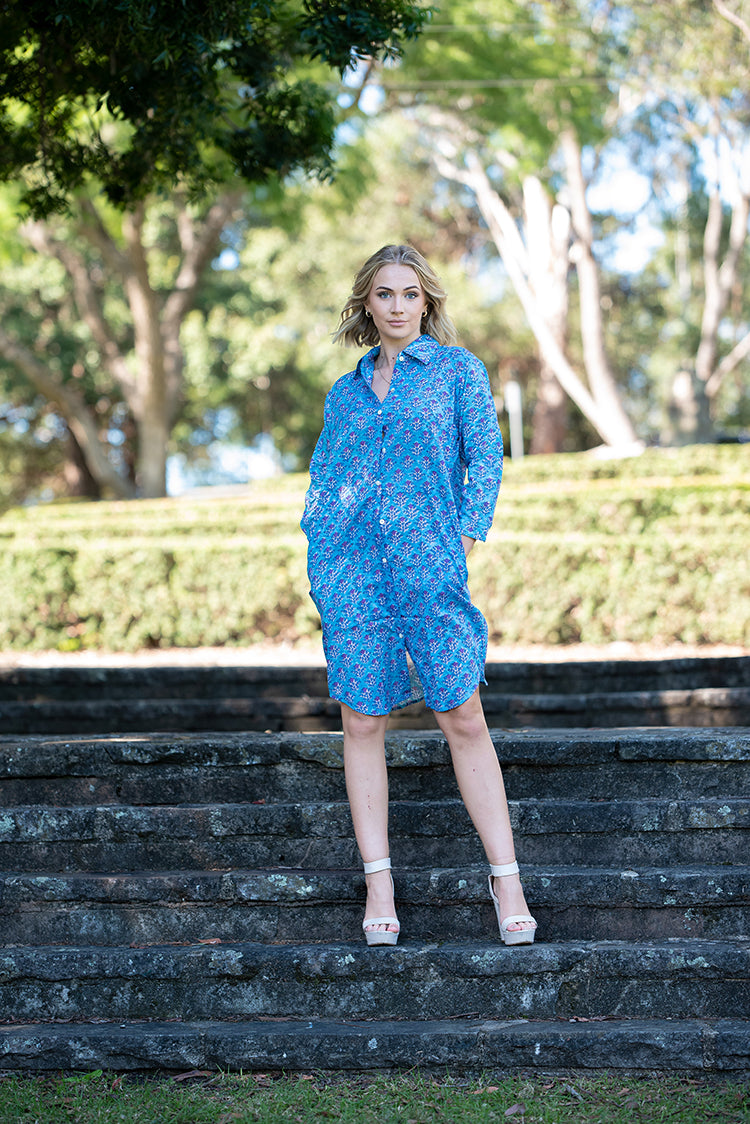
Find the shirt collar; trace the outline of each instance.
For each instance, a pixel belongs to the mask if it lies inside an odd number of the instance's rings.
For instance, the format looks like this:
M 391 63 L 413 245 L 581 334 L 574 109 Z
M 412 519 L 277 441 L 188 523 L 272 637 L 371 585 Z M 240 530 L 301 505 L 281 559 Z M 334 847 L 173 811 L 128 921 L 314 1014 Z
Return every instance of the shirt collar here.
M 425 365 L 432 359 L 435 349 L 441 346 L 430 334 L 423 334 L 402 349 L 405 355 Z M 379 347 L 374 347 L 359 360 L 356 370 L 359 375 L 364 379 L 368 386 L 371 386 L 375 361 L 379 353 Z

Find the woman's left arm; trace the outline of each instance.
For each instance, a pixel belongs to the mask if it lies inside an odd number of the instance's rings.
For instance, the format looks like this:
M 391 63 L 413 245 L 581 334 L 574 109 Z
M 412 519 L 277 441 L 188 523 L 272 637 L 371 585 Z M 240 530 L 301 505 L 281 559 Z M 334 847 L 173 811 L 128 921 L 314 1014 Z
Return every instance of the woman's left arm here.
M 458 421 L 461 459 L 466 468 L 460 511 L 460 528 L 467 555 L 474 541 L 467 546 L 467 540 L 485 539 L 491 525 L 502 476 L 503 462 L 503 444 L 487 372 L 483 364 L 469 352 L 463 352 L 464 368 L 460 375 L 458 399 Z

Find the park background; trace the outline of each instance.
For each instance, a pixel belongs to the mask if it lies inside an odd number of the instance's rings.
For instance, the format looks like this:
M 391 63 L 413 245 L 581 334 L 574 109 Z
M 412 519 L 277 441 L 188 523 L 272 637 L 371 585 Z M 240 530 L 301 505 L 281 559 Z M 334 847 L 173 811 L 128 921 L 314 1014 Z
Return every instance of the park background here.
M 7 38 L 4 136 L 18 142 L 4 162 L 0 210 L 0 581 L 0 647 L 12 660 L 202 649 L 238 661 L 247 650 L 319 658 L 319 622 L 306 592 L 305 542 L 297 524 L 327 387 L 357 359 L 329 340 L 362 259 L 385 242 L 410 241 L 431 260 L 444 281 L 461 341 L 487 364 L 510 459 L 492 534 L 470 560 L 471 591 L 489 620 L 492 651 L 744 651 L 750 648 L 749 506 L 750 472 L 750 313 L 747 288 L 750 199 L 750 31 L 743 4 L 444 2 L 426 16 L 426 4 L 388 4 L 399 55 L 360 53 L 347 68 L 305 47 L 289 18 L 301 5 L 268 4 L 264 60 L 279 46 L 265 88 L 294 93 L 301 120 L 320 116 L 323 137 L 289 129 L 299 149 L 265 157 L 249 170 L 193 117 L 184 119 L 202 141 L 180 166 L 145 165 L 124 180 L 139 114 L 109 112 L 91 85 L 82 96 L 75 58 L 55 87 L 65 111 L 43 120 L 60 152 L 31 151 L 24 131 L 47 111 L 23 83 L 19 62 L 34 52 Z M 154 106 L 177 89 L 198 32 L 186 16 L 177 43 L 144 64 L 144 35 L 132 14 L 118 57 L 125 72 L 135 58 L 154 85 Z M 266 150 L 275 143 L 257 88 L 223 57 L 222 111 L 267 127 Z M 520 387 L 524 433 L 511 435 L 505 406 Z M 178 154 L 186 139 L 165 133 Z M 361 41 L 350 27 L 347 50 Z

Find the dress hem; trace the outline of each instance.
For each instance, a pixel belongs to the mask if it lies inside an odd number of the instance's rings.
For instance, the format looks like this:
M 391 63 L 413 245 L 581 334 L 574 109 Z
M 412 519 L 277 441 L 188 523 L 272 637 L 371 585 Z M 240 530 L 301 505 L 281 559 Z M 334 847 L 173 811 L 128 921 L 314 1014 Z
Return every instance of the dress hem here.
M 459 701 L 449 706 L 444 706 L 440 708 L 431 705 L 424 696 L 408 699 L 402 702 L 394 702 L 388 710 L 361 710 L 346 700 L 332 694 L 330 696 L 332 700 L 342 703 L 358 713 L 374 717 L 389 716 L 394 710 L 399 710 L 418 702 L 423 702 L 428 709 L 436 713 L 446 713 L 462 705 L 470 699 L 477 690 L 480 684 L 488 684 L 484 672 L 483 672 L 470 692 Z

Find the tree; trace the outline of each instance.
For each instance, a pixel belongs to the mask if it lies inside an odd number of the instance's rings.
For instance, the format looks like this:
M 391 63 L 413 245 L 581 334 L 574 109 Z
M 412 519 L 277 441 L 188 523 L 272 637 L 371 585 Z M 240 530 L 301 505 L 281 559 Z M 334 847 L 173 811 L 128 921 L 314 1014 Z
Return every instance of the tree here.
M 210 264 L 179 334 L 184 355 L 180 412 L 170 437 L 170 449 L 193 472 L 208 464 L 217 440 L 247 448 L 259 434 L 269 434 L 287 464 L 306 465 L 320 429 L 323 399 L 332 381 L 356 361 L 356 355 L 332 346 L 330 338 L 354 274 L 370 251 L 390 240 L 409 240 L 422 249 L 439 271 L 449 292 L 449 306 L 464 344 L 485 358 L 499 403 L 501 372 L 526 367 L 532 339 L 509 305 L 498 306 L 478 272 L 486 236 L 439 183 L 429 160 L 421 159 L 415 126 L 398 115 L 352 126 L 349 133 L 362 134 L 338 151 L 336 180 L 316 184 L 292 182 L 275 194 L 266 189 L 246 193 L 222 236 L 223 253 Z M 125 393 L 104 354 L 129 356 L 133 348 L 133 320 L 124 287 L 94 242 L 69 215 L 45 222 L 42 230 L 57 241 L 58 256 L 32 251 L 27 241 L 11 235 L 13 217 L 10 211 L 0 245 L 7 252 L 0 271 L 0 321 L 60 383 L 76 391 L 104 455 L 132 494 L 135 477 L 135 426 Z M 167 200 L 147 206 L 142 231 L 154 291 L 167 300 L 180 269 L 180 225 L 192 220 L 200 232 L 201 211 L 182 216 L 183 201 Z M 0 365 L 0 400 L 15 400 L 14 413 L 48 439 L 42 447 L 49 461 L 54 450 L 69 474 L 74 471 L 73 450 L 58 412 L 8 365 Z M 75 291 L 60 257 L 73 258 L 106 315 L 106 332 L 97 338 L 78 312 Z M 121 256 L 127 254 L 118 211 L 96 204 L 106 235 Z M 49 487 L 50 467 L 41 465 L 29 439 L 25 447 L 30 462 L 46 470 L 33 492 Z
M 608 445 L 633 447 L 636 433 L 623 403 L 615 369 L 607 354 L 593 220 L 587 203 L 582 147 L 604 138 L 602 92 L 605 88 L 597 31 L 584 27 L 575 4 L 538 4 L 533 7 L 507 0 L 500 6 L 480 0 L 453 0 L 440 11 L 447 21 L 406 52 L 403 65 L 385 77 L 401 100 L 414 88 L 413 104 L 430 133 L 440 172 L 469 188 L 493 238 L 539 346 L 541 370 L 532 447 L 541 452 L 562 447 L 560 386 Z M 569 327 L 567 321 L 571 261 L 577 277 L 582 376 L 568 346 Z M 500 58 L 504 74 L 497 76 Z
M 416 0 L 381 0 L 353 5 L 336 0 L 184 0 L 177 6 L 169 0 L 126 0 L 114 5 L 103 0 L 8 0 L 0 15 L 0 173 L 7 182 L 25 176 L 24 201 L 37 218 L 65 207 L 73 192 L 94 179 L 111 202 L 131 208 L 159 189 L 169 191 L 178 183 L 194 196 L 238 177 L 251 184 L 298 169 L 327 174 L 335 121 L 328 82 L 328 66 L 345 72 L 353 57 L 395 54 L 404 40 L 417 34 L 428 14 Z
M 669 335 L 682 345 L 669 381 L 667 438 L 678 443 L 714 440 L 718 421 L 717 400 L 729 376 L 746 367 L 750 351 L 750 318 L 743 267 L 750 215 L 750 134 L 747 92 L 750 70 L 746 24 L 740 13 L 721 1 L 708 8 L 691 0 L 678 0 L 666 10 L 660 5 L 632 4 L 634 25 L 628 34 L 633 50 L 627 72 L 629 113 L 624 114 L 619 126 L 642 157 L 652 161 L 655 194 L 660 195 L 670 223 L 675 227 L 673 269 L 681 300 L 673 307 Z M 666 149 L 671 157 L 667 174 L 657 165 Z M 700 249 L 691 221 L 701 215 Z M 691 267 L 697 258 L 699 271 Z
M 9 326 L 0 330 L 0 352 L 63 417 L 98 486 L 116 495 L 164 495 L 167 445 L 184 393 L 181 327 L 196 298 L 224 228 L 238 207 L 242 183 L 267 183 L 296 172 L 329 173 L 335 119 L 328 67 L 346 68 L 354 55 L 396 52 L 402 40 L 417 33 L 426 14 L 415 1 L 393 0 L 357 5 L 321 0 L 270 3 L 251 0 L 208 3 L 126 0 L 114 7 L 99 0 L 7 3 L 0 17 L 0 173 L 7 179 L 22 176 L 21 203 L 32 215 L 23 232 L 36 251 L 61 263 L 71 283 L 70 299 L 96 348 L 100 364 L 125 405 L 128 420 L 139 432 L 135 475 L 113 457 L 109 440 L 71 368 L 49 363 L 41 340 L 24 342 Z M 166 271 L 152 260 L 161 250 L 144 236 L 155 192 L 175 192 L 173 269 Z M 127 322 L 108 317 L 106 288 L 115 278 L 128 302 Z M 69 219 L 53 217 L 60 210 L 68 210 Z
M 160 219 L 170 230 L 155 238 L 156 214 L 149 219 L 144 204 L 122 214 L 102 209 L 90 198 L 82 198 L 77 220 L 28 221 L 21 232 L 38 255 L 57 260 L 69 282 L 59 299 L 68 322 L 85 327 L 96 365 L 105 376 L 107 393 L 121 400 L 127 409 L 127 421 L 138 433 L 135 475 L 112 458 L 112 429 L 104 427 L 81 382 L 85 365 L 81 360 L 82 347 L 59 362 L 50 355 L 43 333 L 24 343 L 12 326 L 0 327 L 0 356 L 17 367 L 35 390 L 61 413 L 100 489 L 125 498 L 139 492 L 149 497 L 164 494 L 167 444 L 181 401 L 183 356 L 179 332 L 186 315 L 194 303 L 207 266 L 215 254 L 219 236 L 239 202 L 237 193 L 226 193 L 209 206 L 191 208 L 183 197 L 161 208 Z M 23 317 L 23 310 L 16 309 L 15 321 Z M 5 291 L 6 308 L 13 297 Z

